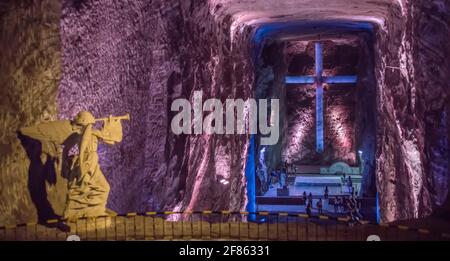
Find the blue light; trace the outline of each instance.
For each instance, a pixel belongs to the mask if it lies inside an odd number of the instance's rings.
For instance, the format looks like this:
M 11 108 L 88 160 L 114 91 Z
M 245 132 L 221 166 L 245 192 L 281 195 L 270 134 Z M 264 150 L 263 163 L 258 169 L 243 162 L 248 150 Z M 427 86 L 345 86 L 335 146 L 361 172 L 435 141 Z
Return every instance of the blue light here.
M 378 191 L 376 194 L 376 216 L 377 222 L 379 225 L 381 221 L 380 216 L 379 200 Z
M 324 151 L 324 131 L 323 110 L 323 89 L 322 84 L 319 84 L 316 89 L 316 149 L 317 153 L 323 153 Z
M 254 213 L 256 212 L 256 180 L 255 157 L 255 135 L 251 135 L 249 149 L 247 159 L 245 172 L 247 183 L 247 194 L 248 202 L 246 208 L 247 212 Z M 249 214 L 248 219 L 250 221 L 256 221 L 256 214 Z
M 285 80 L 286 84 L 313 84 L 315 81 L 315 77 L 313 76 L 286 76 Z
M 282 22 L 261 24 L 256 30 L 253 36 L 253 42 L 257 45 L 262 45 L 266 39 L 270 38 L 275 39 L 279 38 L 281 36 L 288 36 L 286 35 L 295 36 L 315 35 L 318 36 L 322 34 L 324 35 L 331 34 L 341 34 L 363 32 L 373 33 L 374 29 L 374 25 L 370 22 L 356 21 L 333 20 L 315 21 L 300 21 Z
M 319 80 L 322 76 L 323 68 L 323 54 L 322 45 L 320 42 L 316 42 L 315 45 L 315 61 L 316 77 L 319 77 Z
M 357 76 L 334 76 L 330 77 L 324 77 L 324 82 L 330 84 L 347 83 L 356 83 L 357 81 Z

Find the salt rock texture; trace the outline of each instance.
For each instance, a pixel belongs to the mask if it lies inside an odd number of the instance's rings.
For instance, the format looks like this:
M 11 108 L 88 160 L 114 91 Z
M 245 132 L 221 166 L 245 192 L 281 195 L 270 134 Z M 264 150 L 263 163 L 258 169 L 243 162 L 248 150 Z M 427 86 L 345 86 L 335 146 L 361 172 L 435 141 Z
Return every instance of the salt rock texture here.
M 0 222 L 15 223 L 36 219 L 38 214 L 32 199 L 33 189 L 28 189 L 28 164 L 15 132 L 18 128 L 48 119 L 73 117 L 81 108 L 91 110 L 97 117 L 130 112 L 133 121 L 125 124 L 125 140 L 118 146 L 100 148 L 100 163 L 111 185 L 109 207 L 117 211 L 230 209 L 243 210 L 247 203 L 245 169 L 249 135 L 218 136 L 196 135 L 173 135 L 170 130 L 170 120 L 175 113 L 170 111 L 171 102 L 178 97 L 192 100 L 194 90 L 203 90 L 203 98 L 247 98 L 255 95 L 257 61 L 261 55 L 253 35 L 261 25 L 271 23 L 333 19 L 372 22 L 375 26 L 374 47 L 376 85 L 374 110 L 376 118 L 376 150 L 374 164 L 382 221 L 425 217 L 448 198 L 449 175 L 448 170 L 449 161 L 448 140 L 450 135 L 448 74 L 449 76 L 450 4 L 444 0 L 339 0 L 335 1 L 319 0 L 156 0 L 152 1 L 136 0 L 83 0 L 34 0 L 18 5 L 15 0 L 0 4 L 1 48 L 15 50 L 0 57 L 1 108 L 1 175 Z M 41 179 L 37 191 L 46 190 L 48 202 L 56 212 L 61 202 L 55 202 L 58 179 Z M 220 179 L 229 179 L 229 185 L 220 184 Z M 31 18 L 32 24 L 22 17 Z
M 35 124 L 42 121 L 56 119 L 57 113 L 56 98 L 60 76 L 60 44 L 59 35 L 60 5 L 57 1 L 47 0 L 26 3 L 22 1 L 8 1 L 0 3 L 0 80 L 0 220 L 0 224 L 15 224 L 40 219 L 41 221 L 54 217 L 56 212 L 62 212 L 63 203 L 65 199 L 66 185 L 65 180 L 50 172 L 46 171 L 53 162 L 49 159 L 41 158 L 36 159 L 43 162 L 31 167 L 27 154 L 17 136 L 16 131 L 21 127 Z
M 307 164 L 330 165 L 337 161 L 343 161 L 354 166 L 357 162 L 355 153 L 357 149 L 354 140 L 354 133 L 357 85 L 339 85 L 327 85 L 324 89 L 324 110 L 325 130 L 324 151 L 322 155 L 316 153 L 315 114 L 315 85 L 286 85 L 288 112 L 288 134 L 284 136 L 285 140 L 283 151 L 283 159 L 295 164 Z M 324 75 L 357 75 L 355 68 L 358 64 L 359 54 L 358 46 L 350 46 L 351 43 L 339 44 L 329 41 L 324 43 Z M 288 75 L 315 75 L 315 51 L 313 42 L 292 43 L 296 48 L 290 47 L 287 52 L 287 57 L 291 57 Z
M 383 220 L 387 221 L 416 218 L 427 216 L 447 197 L 449 180 L 448 156 L 449 120 L 446 116 L 449 109 L 449 89 L 444 77 L 449 73 L 448 59 L 449 51 L 449 3 L 444 1 L 404 1 L 401 8 L 392 8 L 390 13 L 386 18 L 386 24 L 378 31 L 375 60 L 377 84 L 377 142 L 376 169 L 377 183 Z
M 239 35 L 230 33 L 230 18 L 216 19 L 206 1 L 65 1 L 62 10 L 61 30 L 63 61 L 61 82 L 58 95 L 59 117 L 70 118 L 82 109 L 90 110 L 97 116 L 130 112 L 132 120 L 129 124 L 125 123 L 125 139 L 119 146 L 100 148 L 101 166 L 112 187 L 108 206 L 117 212 L 163 210 L 219 210 L 223 209 L 242 210 L 246 206 L 244 168 L 248 139 L 248 135 L 232 136 L 183 135 L 177 136 L 170 131 L 171 118 L 178 112 L 171 112 L 172 101 L 179 98 L 185 98 L 193 102 L 193 91 L 203 91 L 203 100 L 211 97 L 219 99 L 223 102 L 228 98 L 248 98 L 251 92 L 250 56 L 247 49 L 249 32 L 243 30 Z M 221 179 L 230 180 L 229 185 L 220 184 Z
M 427 1 L 423 0 L 410 1 L 406 0 L 354 1 L 296 1 L 292 0 L 280 1 L 271 0 L 261 1 L 215 0 L 214 3 L 221 6 L 222 12 L 233 16 L 234 24 L 244 24 L 255 27 L 270 23 L 300 20 L 341 19 L 352 21 L 358 20 L 371 22 L 376 26 L 375 39 L 375 73 L 377 81 L 376 104 L 376 181 L 381 211 L 381 220 L 386 221 L 424 217 L 428 215 L 447 198 L 449 181 L 448 158 L 449 119 L 447 117 L 450 103 L 448 99 L 449 88 L 444 75 L 448 75 L 449 61 L 444 58 L 449 56 L 449 2 L 440 0 Z
M 18 128 L 37 123 L 49 109 L 50 119 L 61 118 L 70 119 L 81 109 L 90 110 L 98 117 L 129 112 L 132 118 L 131 123 L 125 123 L 125 140 L 115 147 L 100 146 L 100 165 L 112 186 L 108 207 L 118 212 L 164 210 L 244 210 L 246 205 L 246 190 L 244 174 L 249 135 L 234 136 L 174 135 L 170 130 L 170 120 L 176 113 L 169 110 L 173 99 L 182 98 L 192 100 L 194 90 L 203 90 L 203 99 L 212 97 L 221 99 L 250 97 L 252 88 L 251 57 L 249 50 L 250 27 L 232 35 L 230 16 L 216 19 L 213 8 L 205 1 L 63 1 L 47 1 L 49 5 L 56 5 L 54 21 L 44 20 L 53 13 L 41 13 L 40 1 L 32 1 L 19 7 L 11 3 L 2 4 L 2 22 L 24 30 L 29 24 L 19 19 L 24 16 L 43 21 L 43 29 L 38 22 L 28 30 L 45 39 L 28 35 L 20 36 L 2 31 L 2 45 L 18 46 L 24 51 L 18 56 L 2 56 L 2 65 L 12 64 L 2 68 L 2 75 L 11 75 L 14 71 L 28 82 L 18 84 L 11 78 L 3 80 L 12 92 L 7 112 L 2 118 L 8 137 L 2 136 L 2 204 L 1 221 L 5 223 L 17 223 L 36 220 L 36 204 L 30 201 L 27 185 L 27 160 L 23 151 L 17 154 L 21 149 L 15 133 Z M 10 104 L 20 99 L 27 99 L 41 106 L 33 111 L 22 103 Z M 65 196 L 57 196 L 61 203 L 46 202 L 60 215 Z M 32 49 L 53 39 L 58 43 L 54 49 Z M 55 39 L 38 33 L 48 27 L 55 31 Z M 44 187 L 39 193 L 53 198 L 51 189 Z M 51 86 L 45 85 L 46 73 L 52 76 Z M 22 38 L 30 42 L 24 46 L 20 46 Z M 221 184 L 222 178 L 230 181 L 228 185 Z M 42 70 L 42 76 L 30 74 Z M 30 60 L 31 66 L 19 62 Z M 35 59 L 37 55 L 50 61 Z M 14 171 L 20 167 L 20 176 Z M 42 220 L 53 216 L 45 215 Z M 13 148 L 9 142 L 16 142 Z M 44 180 L 44 186 L 50 182 Z
M 358 37 L 345 37 L 324 42 L 324 75 L 357 75 L 360 79 L 357 85 L 330 85 L 325 87 L 325 139 L 326 149 L 323 155 L 316 153 L 315 130 L 315 87 L 311 85 L 284 85 L 284 75 L 314 75 L 315 71 L 314 50 L 314 44 L 310 41 L 290 41 L 285 44 L 275 41 L 268 41 L 262 49 L 257 70 L 256 94 L 257 98 L 279 98 L 281 103 L 280 113 L 281 137 L 280 142 L 274 146 L 265 146 L 265 163 L 269 172 L 273 169 L 280 167 L 280 161 L 298 164 L 307 164 L 330 165 L 337 161 L 344 161 L 351 165 L 359 165 L 360 161 L 356 157 L 355 152 L 359 150 L 363 151 L 364 165 L 364 184 L 362 193 L 368 196 L 376 196 L 374 165 L 375 143 L 375 92 L 373 68 L 373 54 L 368 46 L 374 44 L 365 32 Z M 260 145 L 259 152 L 264 147 Z
M 268 101 L 272 99 L 279 99 L 279 130 L 280 138 L 276 144 L 268 146 L 264 146 L 258 143 L 257 150 L 259 153 L 264 147 L 265 153 L 263 158 L 267 169 L 266 175 L 276 168 L 279 168 L 282 160 L 283 138 L 287 135 L 286 130 L 287 119 L 286 118 L 286 89 L 284 85 L 285 77 L 288 65 L 284 57 L 285 44 L 281 42 L 266 42 L 263 46 L 255 48 L 257 53 L 255 61 L 256 73 L 256 87 L 255 93 L 256 99 L 267 99 Z M 259 163 L 257 168 L 261 169 L 262 167 Z M 260 154 L 255 158 L 261 158 Z M 257 190 L 260 187 L 257 183 Z M 269 104 L 268 111 L 271 109 Z

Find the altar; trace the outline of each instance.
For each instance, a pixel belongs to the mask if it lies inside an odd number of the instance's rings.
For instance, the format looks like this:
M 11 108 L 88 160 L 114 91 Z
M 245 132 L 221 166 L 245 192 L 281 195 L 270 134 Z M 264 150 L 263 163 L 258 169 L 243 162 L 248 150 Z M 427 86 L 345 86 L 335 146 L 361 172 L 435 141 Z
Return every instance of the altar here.
M 328 167 L 312 165 L 293 165 L 289 170 L 289 175 L 293 185 L 291 194 L 300 195 L 304 192 L 316 195 L 323 196 L 325 190 L 328 186 L 329 195 L 348 195 L 353 191 L 358 192 L 361 190 L 362 176 L 362 171 L 360 167 L 352 167 L 343 162 L 337 162 Z
M 320 186 L 324 187 L 329 186 L 327 187 L 339 186 L 340 188 L 342 180 L 340 176 L 331 176 L 323 175 L 323 176 L 319 174 L 320 175 L 300 175 L 295 177 L 295 181 L 294 184 L 296 187 L 301 186 Z
M 280 187 L 279 182 L 274 182 L 267 192 L 256 198 L 257 208 L 260 211 L 275 211 L 298 212 L 306 212 L 306 202 L 303 198 L 304 192 L 309 196 L 311 193 L 313 200 L 313 210 L 319 199 L 323 200 L 324 211 L 330 213 L 334 213 L 334 206 L 329 204 L 328 200 L 324 200 L 324 192 L 327 187 L 329 198 L 340 196 L 349 196 L 352 191 L 349 185 L 349 176 L 355 192 L 360 192 L 362 180 L 361 169 L 358 167 L 352 167 L 343 162 L 336 162 L 330 166 L 310 165 L 290 165 L 288 169 L 288 178 L 285 187 Z

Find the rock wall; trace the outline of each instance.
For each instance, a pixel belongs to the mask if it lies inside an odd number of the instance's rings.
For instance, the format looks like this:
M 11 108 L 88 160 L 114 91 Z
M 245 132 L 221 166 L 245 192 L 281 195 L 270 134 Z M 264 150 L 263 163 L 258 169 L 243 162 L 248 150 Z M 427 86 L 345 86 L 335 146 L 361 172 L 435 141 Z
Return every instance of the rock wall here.
M 355 141 L 358 151 L 359 156 L 362 164 L 363 179 L 361 191 L 363 196 L 370 197 L 375 197 L 377 192 L 375 174 L 376 170 L 375 165 L 376 152 L 377 148 L 376 131 L 377 126 L 376 121 L 377 83 L 375 78 L 374 53 L 374 35 L 366 34 L 360 38 L 359 58 L 359 64 L 357 64 L 359 79 L 357 88 L 355 110 L 355 124 L 354 122 L 356 136 Z
M 424 123 L 425 149 L 425 157 L 428 161 L 425 166 L 429 173 L 427 180 L 431 187 L 431 195 L 434 205 L 440 206 L 450 199 L 449 195 L 450 175 L 450 148 L 449 144 L 450 134 L 450 121 L 449 117 L 450 109 L 450 85 L 446 82 L 450 71 L 450 62 L 448 58 L 450 55 L 450 3 L 447 1 L 423 1 L 419 2 L 421 8 L 417 9 L 413 16 L 415 29 L 417 40 L 413 43 L 414 53 L 417 56 L 414 64 L 418 67 L 415 71 L 415 77 L 417 84 L 422 90 L 415 95 L 425 98 L 420 101 L 419 109 L 423 110 Z M 424 68 L 424 65 L 429 65 Z
M 35 220 L 45 220 L 61 212 L 65 198 L 65 181 L 48 170 L 52 168 L 53 161 L 45 156 L 39 158 L 42 148 L 35 146 L 28 152 L 38 157 L 36 165 L 30 167 L 30 160 L 16 133 L 19 128 L 47 120 L 56 119 L 57 110 L 56 99 L 60 74 L 60 43 L 59 36 L 60 4 L 53 0 L 43 0 L 41 1 L 7 1 L 0 4 L 0 82 L 0 210 L 0 224 L 12 224 Z
M 18 223 L 51 217 L 61 212 L 64 200 L 64 181 L 46 170 L 54 163 L 46 157 L 33 158 L 42 164 L 34 165 L 31 173 L 27 155 L 16 133 L 18 128 L 51 119 L 72 117 L 81 109 L 92 110 L 97 117 L 130 112 L 133 120 L 125 124 L 125 140 L 114 147 L 100 146 L 100 154 L 103 170 L 111 185 L 110 208 L 120 212 L 154 210 L 244 209 L 247 201 L 244 174 L 249 135 L 222 136 L 212 135 L 172 135 L 169 122 L 175 113 L 170 111 L 172 100 L 184 97 L 192 101 L 194 90 L 202 90 L 204 99 L 214 96 L 223 102 L 227 98 L 246 98 L 254 96 L 253 33 L 264 23 L 306 19 L 359 19 L 379 24 L 375 37 L 376 107 L 377 152 L 375 156 L 376 181 L 383 221 L 425 217 L 448 198 L 450 117 L 448 80 L 449 70 L 449 2 L 444 0 L 378 0 L 362 2 L 358 0 L 321 1 L 285 0 L 258 1 L 232 0 L 135 1 L 103 0 L 36 0 L 31 1 L 4 1 L 0 3 L 0 47 L 3 51 L 0 60 L 0 123 L 0 170 L 0 223 Z M 34 147 L 33 156 L 43 148 Z M 222 178 L 230 181 L 227 185 L 221 183 Z
M 283 139 L 286 135 L 288 120 L 286 116 L 287 103 L 286 94 L 286 90 L 284 82 L 287 69 L 287 65 L 284 54 L 286 46 L 285 43 L 268 41 L 266 42 L 257 42 L 257 39 L 253 39 L 255 45 L 259 46 L 259 52 L 255 55 L 256 73 L 256 88 L 255 93 L 256 99 L 267 99 L 269 105 L 268 110 L 270 113 L 270 99 L 279 99 L 279 139 L 277 143 L 269 146 L 259 144 L 257 151 L 260 153 L 263 148 L 265 148 L 264 159 L 265 165 L 268 167 L 266 175 L 275 169 L 281 167 L 283 144 Z M 267 180 L 267 176 L 264 178 Z
M 352 84 L 324 85 L 324 120 L 325 124 L 324 141 L 324 154 L 316 154 L 315 105 L 315 87 L 311 85 L 297 85 L 291 84 L 286 86 L 287 106 L 287 132 L 284 137 L 283 160 L 297 164 L 314 165 L 330 165 L 337 161 L 343 161 L 351 165 L 357 164 L 356 153 L 357 149 L 355 127 L 356 95 L 358 87 Z M 324 75 L 357 75 L 356 67 L 359 63 L 359 49 L 358 42 L 347 41 L 341 43 L 329 41 L 324 44 Z M 315 75 L 315 51 L 313 42 L 294 42 L 285 54 L 290 61 L 289 75 Z
M 170 129 L 171 119 L 178 112 L 171 112 L 172 101 L 178 98 L 186 98 L 192 102 L 194 91 L 203 91 L 203 100 L 212 97 L 224 102 L 226 98 L 245 98 L 250 96 L 252 77 L 246 45 L 246 34 L 233 34 L 229 17 L 214 17 L 215 6 L 208 6 L 206 1 L 105 1 L 64 1 L 61 28 L 63 62 L 62 77 L 58 95 L 59 114 L 60 118 L 70 118 L 82 109 L 91 110 L 96 116 L 117 115 L 130 112 L 132 120 L 125 124 L 125 139 L 121 144 L 114 147 L 101 146 L 100 151 L 102 168 L 111 185 L 111 194 L 108 205 L 112 209 L 119 212 L 134 211 L 167 210 L 241 209 L 245 207 L 244 166 L 248 136 L 185 135 L 175 136 Z M 221 179 L 230 180 L 229 186 L 219 183 Z
M 444 77 L 450 73 L 447 58 L 449 54 L 448 42 L 449 38 L 449 4 L 444 1 L 402 1 L 402 5 L 392 9 L 384 27 L 380 29 L 377 36 L 376 61 L 376 74 L 378 82 L 377 97 L 377 142 L 378 146 L 376 158 L 377 182 L 382 219 L 388 221 L 425 217 L 430 214 L 433 209 L 442 202 L 448 192 L 448 121 L 446 117 L 449 102 L 448 98 L 449 88 Z
M 173 135 L 170 129 L 170 121 L 176 112 L 171 112 L 171 102 L 178 98 L 186 98 L 192 102 L 194 91 L 203 91 L 203 99 L 214 97 L 224 102 L 228 98 L 247 98 L 251 96 L 253 87 L 252 61 L 249 46 L 252 28 L 235 26 L 227 15 L 214 15 L 222 6 L 209 6 L 207 1 L 68 1 L 30 1 L 28 5 L 5 4 L 2 8 L 2 24 L 11 27 L 2 26 L 1 48 L 18 50 L 1 57 L 2 82 L 7 88 L 2 88 L 2 122 L 7 128 L 2 132 L 1 159 L 1 223 L 15 223 L 37 220 L 36 209 L 42 208 L 30 199 L 27 183 L 28 170 L 26 156 L 15 133 L 18 128 L 37 123 L 41 119 L 70 119 L 81 109 L 90 110 L 97 117 L 130 113 L 132 121 L 124 123 L 124 141 L 116 146 L 101 145 L 99 149 L 100 165 L 112 187 L 107 207 L 119 212 L 131 211 L 228 209 L 243 210 L 246 205 L 245 166 L 249 135 Z M 61 183 L 62 192 L 55 196 L 57 202 L 47 202 L 45 208 L 56 215 L 61 213 L 65 198 L 64 192 L 65 184 Z M 52 199 L 54 182 L 41 178 L 37 194 Z M 225 185 L 219 181 L 223 179 L 230 182 Z M 45 215 L 42 221 L 54 216 Z M 52 177 L 60 181 L 65 182 L 59 177 Z M 30 20 L 20 20 L 23 16 Z

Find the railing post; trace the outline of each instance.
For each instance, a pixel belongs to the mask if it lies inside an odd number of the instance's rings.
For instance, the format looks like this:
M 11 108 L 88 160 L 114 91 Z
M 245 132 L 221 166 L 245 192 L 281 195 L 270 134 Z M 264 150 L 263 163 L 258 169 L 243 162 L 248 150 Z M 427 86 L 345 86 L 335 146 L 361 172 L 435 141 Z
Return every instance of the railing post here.
M 147 215 L 145 213 L 143 216 L 143 240 L 146 240 L 147 237 L 146 236 L 147 231 L 146 230 L 146 219 Z
M 174 225 L 174 221 L 169 221 L 171 222 L 172 236 L 172 240 L 175 239 Z
M 288 215 L 286 217 L 286 240 L 290 241 L 289 240 L 289 236 L 290 236 L 289 230 L 290 231 L 289 219 L 290 217 L 288 212 Z
M 200 217 L 200 238 L 203 239 L 203 215 L 201 212 Z
M 305 221 L 306 226 L 305 227 L 306 237 L 306 241 L 309 241 L 309 218 L 306 218 Z
M 85 221 L 84 225 L 85 223 L 85 230 L 86 240 L 88 240 L 89 242 L 89 238 L 88 234 L 89 236 L 88 229 L 88 220 L 86 217 Z
M 260 240 L 259 225 L 259 221 L 260 217 L 259 216 L 259 212 L 256 212 L 255 215 L 256 220 L 255 220 L 257 227 L 256 225 L 257 229 L 257 235 L 256 240 Z
M 193 212 L 190 212 L 189 214 L 189 218 L 190 222 L 191 232 L 192 238 L 194 238 L 194 234 L 193 223 Z
M 337 220 L 335 224 L 335 232 L 336 242 L 338 239 L 338 232 L 339 220 Z
M 27 240 L 37 240 L 37 223 L 27 223 L 26 226 Z
M 242 218 L 240 217 L 238 219 L 238 238 L 241 239 L 241 233 L 240 228 L 242 220 Z M 240 216 L 240 214 L 238 215 Z
M 277 240 L 278 242 L 280 237 L 279 236 L 279 214 L 278 212 L 276 216 L 277 216 L 276 231 L 277 231 L 276 235 L 277 233 Z

